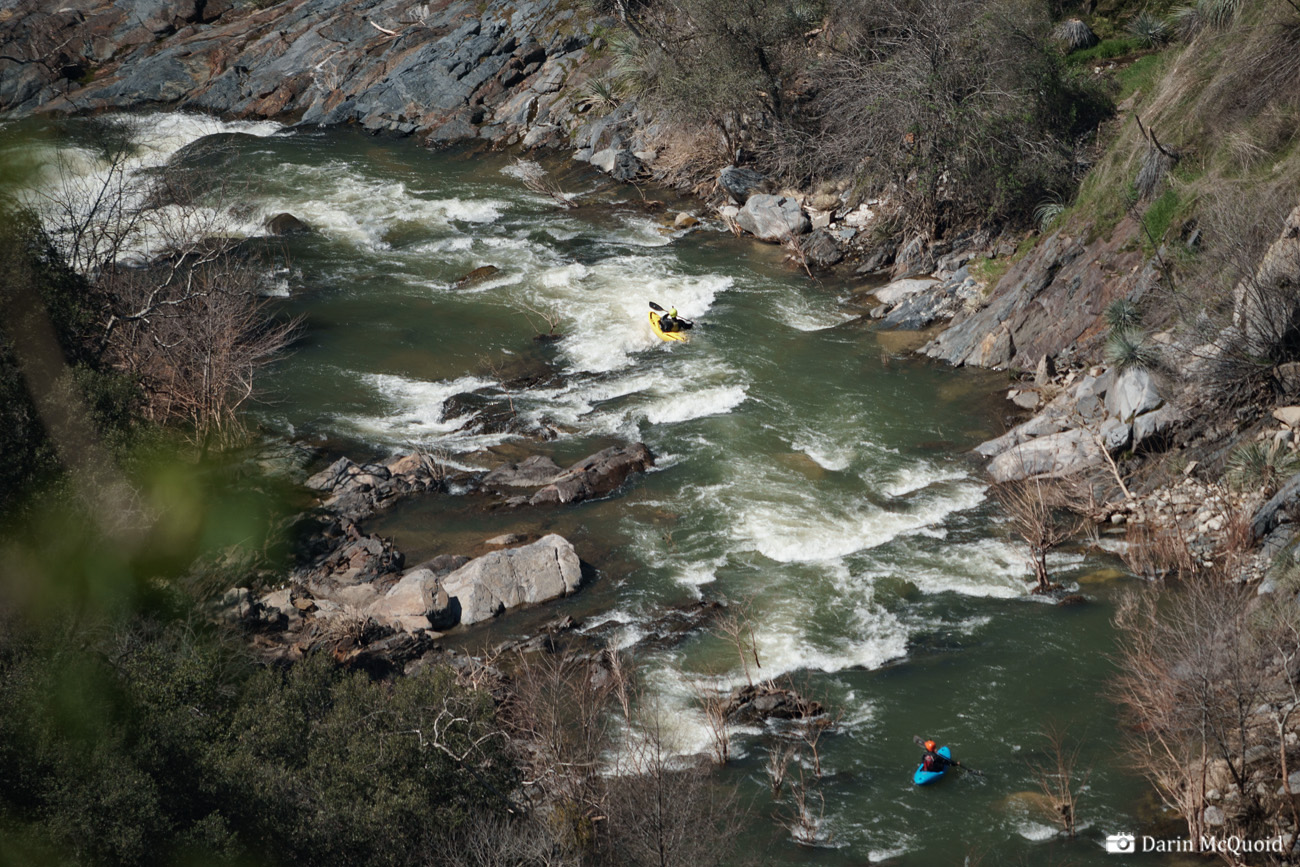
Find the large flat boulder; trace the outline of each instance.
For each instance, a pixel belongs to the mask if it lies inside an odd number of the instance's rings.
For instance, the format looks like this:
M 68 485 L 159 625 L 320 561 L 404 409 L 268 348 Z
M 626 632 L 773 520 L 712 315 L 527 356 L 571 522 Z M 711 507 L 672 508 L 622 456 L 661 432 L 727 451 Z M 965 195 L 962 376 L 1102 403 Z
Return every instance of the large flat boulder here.
M 906 278 L 894 281 L 872 292 L 880 304 L 889 305 L 897 304 L 912 296 L 925 291 L 941 282 L 932 278 Z
M 454 624 L 449 596 L 442 588 L 437 574 L 429 568 L 417 568 L 406 574 L 383 596 L 368 606 L 367 613 L 378 621 L 399 629 L 411 632 L 421 629 L 446 628 Z
M 737 224 L 746 231 L 762 240 L 773 242 L 778 242 L 809 232 L 811 223 L 796 200 L 788 197 L 768 194 L 751 195 L 736 217 Z
M 1102 449 L 1091 432 L 1083 429 L 1074 429 L 1031 439 L 1009 448 L 989 461 L 988 472 L 994 481 L 999 483 L 1035 477 L 1065 477 L 1100 464 L 1104 460 Z
M 441 586 L 447 595 L 451 611 L 459 613 L 459 623 L 469 625 L 490 619 L 508 609 L 528 604 L 535 604 L 572 594 L 581 583 L 581 563 L 571 543 L 559 535 L 551 534 L 529 545 L 489 553 L 473 560 L 442 579 Z

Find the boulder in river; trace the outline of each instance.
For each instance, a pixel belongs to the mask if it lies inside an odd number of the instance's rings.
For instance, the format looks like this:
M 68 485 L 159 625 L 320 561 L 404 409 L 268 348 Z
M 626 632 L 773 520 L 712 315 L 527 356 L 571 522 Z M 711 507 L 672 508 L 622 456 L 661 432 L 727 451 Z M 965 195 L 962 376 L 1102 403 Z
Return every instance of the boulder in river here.
M 769 719 L 796 720 L 806 720 L 821 715 L 825 708 L 818 702 L 801 696 L 793 690 L 767 685 L 750 684 L 737 690 L 725 703 L 724 714 L 729 723 L 740 725 L 760 724 Z
M 489 620 L 507 609 L 527 604 L 536 604 L 571 594 L 578 588 L 582 578 L 581 563 L 571 543 L 557 534 L 551 534 L 529 545 L 492 552 L 471 561 L 442 579 L 441 586 L 449 600 L 449 610 L 463 626 Z
M 405 631 L 412 632 L 422 629 L 444 629 L 455 625 L 456 619 L 450 598 L 441 585 L 439 577 L 433 570 L 426 568 L 417 568 L 405 574 L 386 594 L 369 605 L 367 613 L 380 622 Z
M 286 212 L 282 212 L 268 219 L 264 224 L 268 232 L 274 236 L 287 236 L 309 234 L 313 231 L 310 226 L 294 215 Z
M 508 462 L 495 468 L 484 477 L 483 484 L 491 486 L 526 487 L 540 487 L 549 484 L 565 471 L 549 457 L 542 455 L 533 455 L 518 462 Z
M 500 269 L 496 266 L 492 265 L 485 265 L 474 269 L 463 276 L 454 283 L 453 288 L 458 290 L 468 288 L 482 282 L 487 279 L 498 273 Z
M 653 455 L 643 443 L 634 443 L 626 445 L 607 448 L 572 465 L 535 494 L 529 501 L 530 505 L 571 503 L 606 495 L 614 491 L 634 472 L 642 472 L 653 465 Z

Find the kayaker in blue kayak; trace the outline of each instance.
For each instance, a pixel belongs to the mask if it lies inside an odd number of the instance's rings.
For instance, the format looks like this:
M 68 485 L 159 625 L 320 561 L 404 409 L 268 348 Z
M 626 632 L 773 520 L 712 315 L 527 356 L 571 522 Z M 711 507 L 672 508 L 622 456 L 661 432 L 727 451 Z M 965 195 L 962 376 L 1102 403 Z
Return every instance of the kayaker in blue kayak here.
M 932 740 L 925 740 L 924 747 L 926 751 L 921 762 L 921 768 L 928 773 L 943 773 L 951 763 L 948 758 L 936 752 L 936 742 Z

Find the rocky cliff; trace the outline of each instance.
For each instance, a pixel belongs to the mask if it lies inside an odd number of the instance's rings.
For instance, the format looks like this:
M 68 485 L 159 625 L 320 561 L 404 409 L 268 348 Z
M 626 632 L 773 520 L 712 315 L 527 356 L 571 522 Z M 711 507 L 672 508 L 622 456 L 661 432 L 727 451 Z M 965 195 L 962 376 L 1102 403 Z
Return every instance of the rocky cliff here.
M 55 11 L 40 2 L 24 2 L 0 18 L 0 108 L 21 114 L 34 111 L 81 112 L 117 108 L 160 107 L 199 110 L 228 116 L 280 118 L 320 124 L 358 123 L 370 130 L 419 134 L 434 142 L 478 137 L 510 142 L 535 127 L 546 133 L 561 128 L 551 120 L 573 109 L 560 92 L 592 39 L 571 9 L 554 0 L 479 3 L 462 0 L 415 4 L 401 0 L 286 0 L 278 3 L 189 0 L 181 5 L 152 0 L 74 0 Z

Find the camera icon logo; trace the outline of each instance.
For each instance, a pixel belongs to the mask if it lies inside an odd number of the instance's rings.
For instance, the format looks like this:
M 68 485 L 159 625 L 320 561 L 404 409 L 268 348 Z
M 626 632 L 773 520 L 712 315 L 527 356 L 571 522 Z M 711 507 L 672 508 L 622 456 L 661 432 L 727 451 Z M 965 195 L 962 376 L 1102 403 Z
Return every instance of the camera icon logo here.
M 1112 854 L 1126 854 L 1135 852 L 1135 835 L 1131 833 L 1120 833 L 1106 836 L 1104 845 L 1106 852 Z

